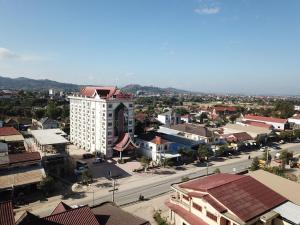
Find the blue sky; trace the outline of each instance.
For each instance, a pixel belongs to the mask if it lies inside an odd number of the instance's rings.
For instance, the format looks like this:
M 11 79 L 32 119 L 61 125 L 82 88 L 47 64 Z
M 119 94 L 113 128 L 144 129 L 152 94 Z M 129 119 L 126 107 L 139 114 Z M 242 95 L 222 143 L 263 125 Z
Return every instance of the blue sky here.
M 45 78 L 80 84 L 116 85 L 120 86 L 132 83 L 165 87 L 170 86 L 194 91 L 238 93 L 271 94 L 300 94 L 300 12 L 300 1 L 296 0 L 108 0 L 104 1 L 100 0 L 0 0 L 0 75 L 12 77 L 23 76 L 33 78 Z

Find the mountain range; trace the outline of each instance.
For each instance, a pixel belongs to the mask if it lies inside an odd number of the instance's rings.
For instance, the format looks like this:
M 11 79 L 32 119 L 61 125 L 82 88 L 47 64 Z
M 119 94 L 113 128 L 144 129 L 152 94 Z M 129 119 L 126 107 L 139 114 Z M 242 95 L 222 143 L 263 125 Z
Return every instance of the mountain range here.
M 51 80 L 47 79 L 33 79 L 22 77 L 16 78 L 12 78 L 0 76 L 0 89 L 24 90 L 47 90 L 51 88 L 59 90 L 70 91 L 77 91 L 84 85 L 80 85 L 68 83 L 64 83 Z M 177 94 L 190 93 L 190 92 L 183 90 L 170 87 L 168 88 L 163 88 L 151 86 L 144 86 L 136 84 L 132 84 L 124 86 L 121 90 L 128 93 L 136 94 L 137 91 L 141 91 L 150 94 Z

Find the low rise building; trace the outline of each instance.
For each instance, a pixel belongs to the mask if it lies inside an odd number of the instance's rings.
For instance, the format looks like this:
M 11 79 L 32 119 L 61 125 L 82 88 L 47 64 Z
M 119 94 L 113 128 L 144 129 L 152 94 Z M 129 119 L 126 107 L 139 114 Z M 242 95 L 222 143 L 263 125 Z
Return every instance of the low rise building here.
M 294 116 L 288 119 L 288 121 L 293 129 L 300 129 L 300 114 L 295 114 Z
M 24 140 L 24 138 L 20 132 L 18 131 L 13 127 L 4 127 L 0 128 L 0 142 L 5 142 L 8 146 L 9 153 L 10 152 L 20 152 L 25 151 Z
M 174 125 L 181 123 L 181 119 L 180 115 L 179 115 L 173 110 L 171 109 L 163 113 L 158 115 L 157 118 L 158 121 L 162 124 L 163 124 L 168 127 Z
M 52 119 L 47 117 L 45 117 L 39 120 L 40 121 L 34 120 L 32 121 L 33 125 L 38 129 L 43 129 L 41 130 L 48 129 L 57 129 L 59 128 L 59 124 L 58 121 Z
M 256 122 L 263 123 L 268 125 L 272 125 L 273 129 L 278 130 L 285 130 L 288 126 L 288 120 L 286 119 L 277 118 L 269 117 L 260 116 L 249 114 L 244 115 L 246 116 L 242 116 L 241 120 L 245 122 L 249 121 L 252 122 Z
M 148 133 L 141 135 L 137 137 L 136 142 L 139 148 L 139 152 L 143 155 L 157 162 L 163 159 L 169 159 L 174 158 L 178 159 L 181 155 L 179 154 L 179 150 L 182 149 L 191 150 L 199 145 L 200 143 L 192 140 L 177 136 L 156 132 L 148 132 Z
M 220 135 L 216 132 L 213 130 L 202 125 L 194 124 L 190 124 L 184 123 L 182 124 L 172 125 L 168 127 L 166 126 L 160 126 L 159 132 L 169 134 L 181 136 L 186 138 L 192 140 L 199 142 L 211 144 L 212 143 L 219 143 L 220 141 Z
M 57 205 L 57 206 L 50 215 L 44 217 L 40 217 L 33 214 L 29 212 L 24 213 L 16 222 L 19 225 L 55 225 L 81 225 L 85 224 L 92 225 L 115 225 L 119 224 L 126 225 L 151 225 L 148 221 L 135 216 L 128 213 L 119 208 L 112 203 L 108 202 L 103 203 L 98 206 L 90 207 L 86 205 L 73 208 L 66 204 L 62 202 Z M 11 221 L 12 219 L 10 217 L 4 220 L 7 221 Z M 4 214 L 5 216 L 8 214 Z M 10 225 L 15 223 L 11 223 Z
M 227 124 L 223 127 L 222 127 L 224 136 L 225 135 L 229 135 L 229 134 L 245 132 L 249 134 L 253 139 L 256 139 L 258 137 L 262 137 L 266 136 L 272 132 L 272 130 L 268 129 L 269 128 L 254 126 L 250 126 L 242 124 L 238 124 L 238 123 L 236 124 Z
M 298 206 L 288 206 L 289 201 L 284 197 L 253 178 L 245 175 L 223 174 L 212 175 L 177 184 L 172 185 L 172 189 L 176 192 L 171 197 L 169 202 L 166 203 L 170 210 L 169 218 L 171 223 L 177 225 L 195 225 L 252 225 L 263 224 L 267 225 L 272 224 L 276 225 L 285 224 L 297 224 L 292 222 L 288 222 L 292 210 L 298 210 Z M 284 212 L 282 207 L 287 208 L 288 212 Z

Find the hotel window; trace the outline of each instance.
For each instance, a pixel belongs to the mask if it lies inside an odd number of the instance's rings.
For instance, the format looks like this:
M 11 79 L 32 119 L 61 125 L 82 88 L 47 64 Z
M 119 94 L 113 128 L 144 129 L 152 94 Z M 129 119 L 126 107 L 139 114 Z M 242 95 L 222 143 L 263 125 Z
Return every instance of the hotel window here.
M 108 108 L 112 108 L 112 104 L 110 104 L 109 103 Z
M 110 113 L 109 112 L 108 117 L 112 117 L 112 113 Z
M 132 133 L 133 132 L 132 129 L 129 129 L 129 133 Z
M 132 125 L 132 120 L 130 120 L 128 121 L 129 125 Z
M 217 216 L 213 215 L 211 212 L 207 211 L 206 214 L 207 217 L 216 222 L 217 222 Z
M 194 208 L 199 211 L 202 212 L 202 207 L 199 205 L 195 203 L 193 203 L 193 208 Z
M 129 104 L 129 107 L 132 108 L 133 106 L 133 104 Z
M 111 121 L 110 123 L 109 121 L 108 126 L 111 127 L 112 125 Z
M 109 146 L 111 144 L 113 143 L 110 141 L 108 141 Z

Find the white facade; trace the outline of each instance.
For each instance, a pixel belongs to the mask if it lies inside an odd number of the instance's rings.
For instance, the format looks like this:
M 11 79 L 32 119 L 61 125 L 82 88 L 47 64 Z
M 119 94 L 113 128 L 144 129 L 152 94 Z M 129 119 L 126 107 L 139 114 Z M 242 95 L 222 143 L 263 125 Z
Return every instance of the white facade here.
M 166 112 L 158 115 L 157 120 L 161 123 L 167 126 L 179 124 L 181 121 L 180 116 L 175 113 L 174 111 L 170 110 Z
M 132 99 L 104 98 L 100 97 L 96 92 L 93 97 L 79 96 L 69 96 L 70 102 L 70 141 L 79 147 L 91 152 L 96 152 L 108 157 L 112 157 L 113 153 L 113 147 L 119 138 L 115 131 L 116 124 L 115 123 L 116 119 L 115 110 L 120 106 L 125 107 L 127 112 L 125 116 L 126 118 L 126 130 L 130 135 L 134 135 L 134 108 Z

